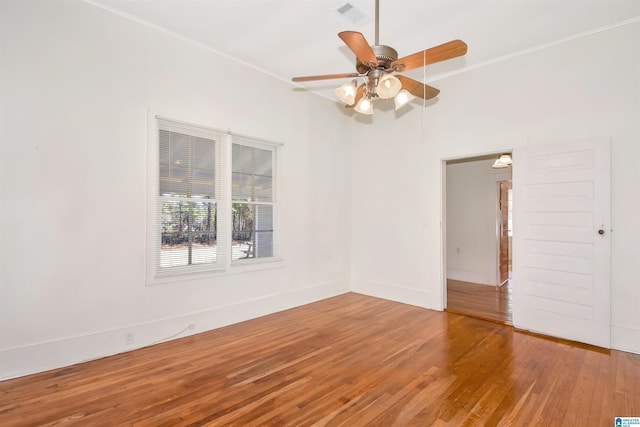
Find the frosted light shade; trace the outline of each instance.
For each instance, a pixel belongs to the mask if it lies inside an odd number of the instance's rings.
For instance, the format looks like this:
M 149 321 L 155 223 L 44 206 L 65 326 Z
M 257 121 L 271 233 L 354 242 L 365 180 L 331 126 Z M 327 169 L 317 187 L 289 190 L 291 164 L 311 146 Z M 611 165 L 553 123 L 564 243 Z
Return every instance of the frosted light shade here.
M 357 112 L 364 114 L 370 115 L 373 114 L 373 107 L 372 100 L 366 97 L 363 97 L 354 108 Z
M 402 90 L 402 85 L 399 79 L 394 76 L 390 74 L 384 74 L 381 78 L 378 84 L 376 91 L 378 96 L 383 99 L 388 99 L 392 98 L 398 94 Z
M 497 159 L 492 166 L 492 168 L 497 169 L 503 168 L 507 168 L 509 165 L 503 163 L 498 159 Z
M 502 154 L 494 163 L 491 167 L 497 169 L 502 168 L 506 168 L 512 164 L 512 159 L 510 154 Z
M 511 165 L 512 163 L 512 159 L 510 154 L 502 154 L 499 159 L 500 162 L 505 164 L 507 165 Z
M 415 99 L 415 96 L 413 95 L 405 89 L 402 89 L 396 96 L 394 100 L 395 104 L 395 109 L 397 110 L 401 108 L 410 102 L 414 99 Z
M 348 82 L 342 85 L 335 90 L 336 96 L 343 102 L 347 105 L 351 105 L 355 102 L 356 88 L 356 84 L 355 79 L 354 81 Z

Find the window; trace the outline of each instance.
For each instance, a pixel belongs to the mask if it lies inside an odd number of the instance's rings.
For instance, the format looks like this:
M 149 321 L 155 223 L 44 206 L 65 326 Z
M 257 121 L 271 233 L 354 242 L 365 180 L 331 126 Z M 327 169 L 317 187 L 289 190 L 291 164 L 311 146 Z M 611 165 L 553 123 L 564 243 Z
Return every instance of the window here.
M 259 148 L 234 142 L 232 150 L 232 227 L 232 235 L 233 243 L 232 260 L 247 258 L 266 258 L 274 256 L 273 237 L 273 190 L 274 152 L 270 149 Z
M 225 270 L 235 265 L 277 260 L 277 241 L 276 164 L 277 146 L 272 143 L 162 118 L 155 118 L 156 130 L 154 168 L 154 213 L 153 228 L 150 232 L 150 265 L 148 269 L 154 278 L 218 270 Z

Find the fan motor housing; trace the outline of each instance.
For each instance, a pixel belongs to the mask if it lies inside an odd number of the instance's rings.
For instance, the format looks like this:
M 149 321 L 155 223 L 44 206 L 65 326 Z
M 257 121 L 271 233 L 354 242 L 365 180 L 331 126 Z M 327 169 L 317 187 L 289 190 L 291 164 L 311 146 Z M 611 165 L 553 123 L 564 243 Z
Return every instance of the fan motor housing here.
M 377 69 L 386 69 L 390 68 L 390 64 L 394 61 L 398 59 L 398 54 L 396 50 L 388 46 L 382 45 L 375 45 L 370 47 L 379 63 Z M 366 74 L 371 68 L 358 60 L 356 62 L 356 67 L 357 71 L 361 74 Z

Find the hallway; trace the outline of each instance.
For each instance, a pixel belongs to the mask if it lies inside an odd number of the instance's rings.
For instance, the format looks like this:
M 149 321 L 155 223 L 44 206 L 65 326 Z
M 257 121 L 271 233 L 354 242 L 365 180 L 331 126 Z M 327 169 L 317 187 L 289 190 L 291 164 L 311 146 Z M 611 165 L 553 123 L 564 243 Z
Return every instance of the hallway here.
M 512 324 L 512 286 L 511 279 L 506 282 L 503 286 L 498 287 L 454 280 L 447 279 L 447 311 L 506 324 Z

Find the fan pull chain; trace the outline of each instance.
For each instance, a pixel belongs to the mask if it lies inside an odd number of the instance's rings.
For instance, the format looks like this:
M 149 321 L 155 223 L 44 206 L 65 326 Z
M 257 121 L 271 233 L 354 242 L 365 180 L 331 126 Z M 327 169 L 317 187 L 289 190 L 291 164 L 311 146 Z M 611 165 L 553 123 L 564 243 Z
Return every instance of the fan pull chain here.
M 426 117 L 426 88 L 427 87 L 423 86 L 423 89 L 425 96 L 423 96 L 423 119 L 422 117 L 423 142 L 425 142 Z M 423 51 L 423 77 L 422 81 L 426 84 L 426 51 Z

